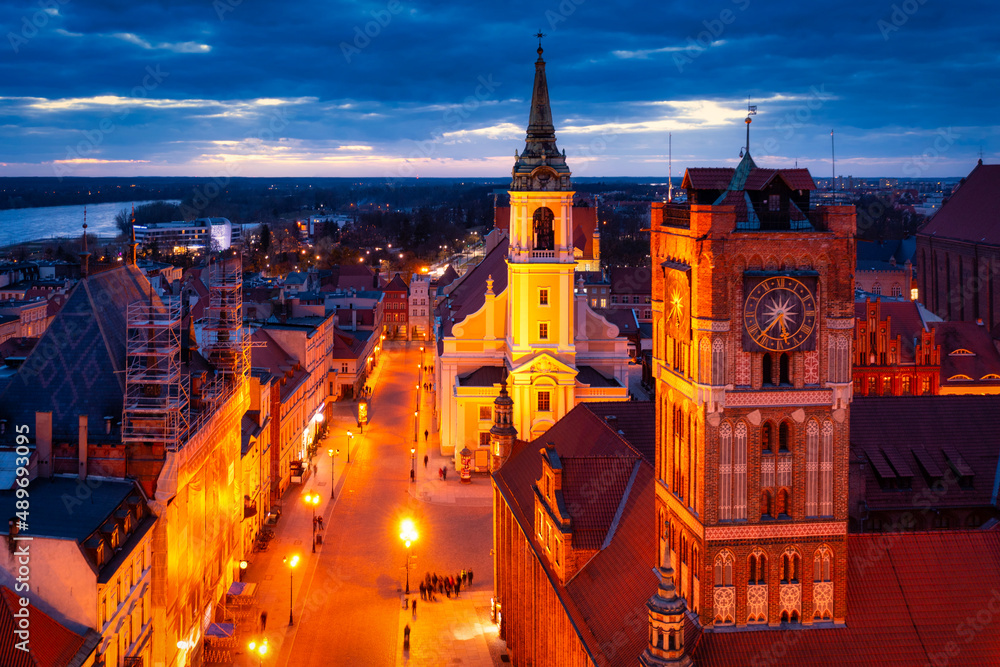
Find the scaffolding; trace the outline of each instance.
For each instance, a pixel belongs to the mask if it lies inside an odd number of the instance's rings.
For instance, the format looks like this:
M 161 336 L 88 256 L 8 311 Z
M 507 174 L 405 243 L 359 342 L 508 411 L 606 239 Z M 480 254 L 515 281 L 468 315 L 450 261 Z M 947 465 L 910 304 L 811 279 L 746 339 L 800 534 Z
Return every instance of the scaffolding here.
M 127 361 L 125 401 L 122 432 L 123 441 L 163 445 L 167 450 L 175 451 L 183 444 L 188 432 L 188 407 L 189 399 L 188 378 L 182 371 L 180 355 L 182 311 L 180 297 L 166 297 L 155 302 L 151 299 L 138 301 L 127 306 L 127 334 L 126 349 Z
M 203 329 L 206 356 L 215 368 L 222 383 L 213 383 L 214 391 L 224 391 L 235 386 L 241 386 L 249 370 L 249 339 L 243 327 L 242 306 L 242 259 L 238 257 L 212 260 L 208 268 L 209 302 L 205 312 L 205 320 Z

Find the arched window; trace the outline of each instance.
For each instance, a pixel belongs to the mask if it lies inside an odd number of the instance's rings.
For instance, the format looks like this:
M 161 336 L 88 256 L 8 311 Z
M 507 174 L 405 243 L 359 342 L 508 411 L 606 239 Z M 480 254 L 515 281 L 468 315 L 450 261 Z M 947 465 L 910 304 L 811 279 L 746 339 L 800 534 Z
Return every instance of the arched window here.
M 778 441 L 779 451 L 785 452 L 789 451 L 789 447 L 791 438 L 790 433 L 790 424 L 786 421 L 782 421 L 778 430 Z
M 800 557 L 795 549 L 788 547 L 782 555 L 782 576 L 781 583 L 798 583 L 800 564 Z
M 778 491 L 777 498 L 777 505 L 776 510 L 778 517 L 787 517 L 790 513 L 790 490 L 783 488 Z
M 728 422 L 721 425 L 719 433 L 719 521 L 727 521 L 732 519 L 732 427 Z
M 770 490 L 765 489 L 761 494 L 761 516 L 763 517 L 772 518 L 772 496 Z
M 833 516 L 833 438 L 834 432 L 833 423 L 829 420 L 825 420 L 822 427 L 819 463 L 820 490 L 819 495 L 819 511 L 822 516 Z
M 747 427 L 745 423 L 741 422 L 736 425 L 733 453 L 733 518 L 738 520 L 747 518 Z
M 814 582 L 832 581 L 832 551 L 826 546 L 820 548 L 815 552 L 814 561 Z
M 786 353 L 782 353 L 779 359 L 779 384 L 786 385 L 791 384 L 790 377 L 790 356 Z
M 833 620 L 833 615 L 834 591 L 832 563 L 833 559 L 833 553 L 829 547 L 821 546 L 814 554 L 813 605 L 813 620 Z
M 902 296 L 902 289 L 900 283 L 893 283 L 891 287 L 891 295 L 895 297 Z
M 882 288 L 880 283 L 878 282 L 877 282 L 872 285 L 871 292 L 876 295 L 881 295 L 882 293 Z
M 732 554 L 727 551 L 723 551 L 716 556 L 715 563 L 715 586 L 733 586 L 733 568 L 734 560 Z
M 761 432 L 761 449 L 762 453 L 772 453 L 773 451 L 772 447 L 773 433 L 773 425 L 769 422 L 765 422 L 762 427 Z
M 819 427 L 816 421 L 810 420 L 806 427 L 806 494 L 805 509 L 807 517 L 818 516 L 819 477 Z
M 761 585 L 766 583 L 767 575 L 767 557 L 765 553 L 758 548 L 753 551 L 749 557 L 749 579 L 748 583 L 752 585 Z
M 766 385 L 773 384 L 772 359 L 771 355 L 768 353 L 764 353 L 762 360 L 762 384 Z
M 540 207 L 533 214 L 534 250 L 554 250 L 554 226 L 553 228 L 554 214 L 548 207 Z

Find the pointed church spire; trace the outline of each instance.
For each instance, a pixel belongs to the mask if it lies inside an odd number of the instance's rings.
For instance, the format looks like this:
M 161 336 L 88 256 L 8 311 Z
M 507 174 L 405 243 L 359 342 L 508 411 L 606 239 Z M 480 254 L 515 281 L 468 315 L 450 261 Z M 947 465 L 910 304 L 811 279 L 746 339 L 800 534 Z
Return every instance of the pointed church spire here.
M 571 190 L 569 179 L 571 174 L 565 160 L 565 154 L 560 152 L 557 146 L 548 90 L 545 66 L 541 41 L 544 34 L 540 32 L 535 35 L 539 39 L 538 58 L 535 63 L 535 75 L 524 151 L 519 155 L 515 154 L 515 163 L 512 173 L 513 179 L 511 190 Z M 543 173 L 534 173 L 541 166 L 550 167 Z
M 89 258 L 91 254 L 88 249 L 87 230 L 88 226 L 86 221 L 87 217 L 86 206 L 84 208 L 83 234 L 82 245 L 83 249 L 81 253 L 81 269 L 82 277 L 85 278 L 89 276 Z

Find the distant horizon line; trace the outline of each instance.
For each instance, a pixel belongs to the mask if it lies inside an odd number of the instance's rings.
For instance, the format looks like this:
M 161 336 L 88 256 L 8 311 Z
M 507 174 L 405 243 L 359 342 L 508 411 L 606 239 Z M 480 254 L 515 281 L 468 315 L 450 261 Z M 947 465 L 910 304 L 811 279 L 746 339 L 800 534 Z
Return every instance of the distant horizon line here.
M 397 181 L 442 180 L 493 181 L 500 182 L 509 181 L 510 177 L 466 176 L 387 176 L 235 176 L 227 177 L 228 181 L 251 180 L 372 180 Z M 211 180 L 221 178 L 215 175 L 198 176 L 158 175 L 126 176 L 120 175 L 88 176 L 47 176 L 31 175 L 17 176 L 5 175 L 0 177 L 0 182 L 7 180 L 49 180 L 54 179 L 60 182 L 69 181 L 107 179 L 135 180 L 172 179 Z M 919 177 L 903 176 L 862 176 L 851 174 L 835 176 L 839 179 L 851 178 L 868 180 L 875 179 L 887 179 L 909 181 L 947 180 L 967 178 L 968 174 L 947 176 L 933 175 Z M 676 176 L 659 175 L 641 176 L 617 175 L 591 176 L 571 176 L 572 180 L 581 181 L 595 181 L 619 179 L 640 180 L 683 180 L 683 174 Z M 832 177 L 811 174 L 814 179 L 827 181 Z M 794 169 L 794 166 L 774 169 Z

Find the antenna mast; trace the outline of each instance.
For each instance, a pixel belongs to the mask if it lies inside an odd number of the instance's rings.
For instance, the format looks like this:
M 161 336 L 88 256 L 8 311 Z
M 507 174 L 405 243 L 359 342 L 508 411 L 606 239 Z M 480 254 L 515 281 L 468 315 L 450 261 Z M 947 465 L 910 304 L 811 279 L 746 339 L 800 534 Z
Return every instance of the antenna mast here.
M 837 189 L 836 179 L 835 160 L 835 142 L 834 131 L 835 130 L 831 129 L 831 146 L 832 180 L 832 192 L 836 193 Z
M 668 133 L 668 202 L 672 202 L 672 133 Z

